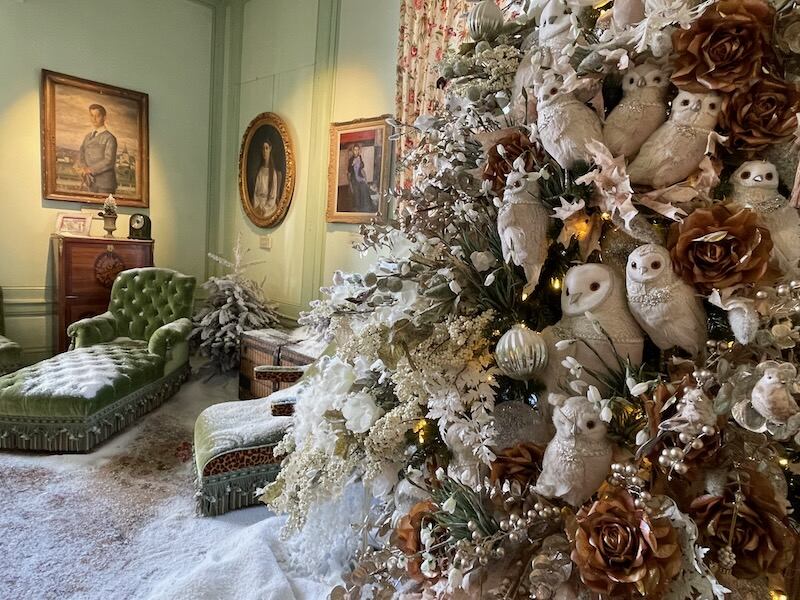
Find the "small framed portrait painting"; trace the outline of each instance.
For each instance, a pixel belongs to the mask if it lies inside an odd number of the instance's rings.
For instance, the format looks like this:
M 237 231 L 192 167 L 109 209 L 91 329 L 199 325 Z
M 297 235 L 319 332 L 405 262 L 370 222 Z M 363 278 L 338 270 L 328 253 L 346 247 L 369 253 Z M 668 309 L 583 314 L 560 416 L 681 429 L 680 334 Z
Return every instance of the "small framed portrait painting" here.
M 57 214 L 56 227 L 56 232 L 60 234 L 78 236 L 89 236 L 93 217 L 91 214 L 68 212 L 63 212 Z
M 109 194 L 113 194 L 120 206 L 149 207 L 149 159 L 148 94 L 49 71 L 42 69 L 41 122 L 43 179 L 43 196 L 49 199 L 101 204 Z
M 274 113 L 262 113 L 252 120 L 244 133 L 239 158 L 239 179 L 240 195 L 243 208 L 249 219 L 258 227 L 271 227 L 280 223 L 287 214 L 293 195 L 296 173 L 293 143 L 287 127 L 283 120 Z
M 332 124 L 331 128 L 327 222 L 368 223 L 374 220 L 383 221 L 386 217 L 386 194 L 389 188 L 391 155 L 390 128 L 386 121 L 391 115 L 349 122 Z

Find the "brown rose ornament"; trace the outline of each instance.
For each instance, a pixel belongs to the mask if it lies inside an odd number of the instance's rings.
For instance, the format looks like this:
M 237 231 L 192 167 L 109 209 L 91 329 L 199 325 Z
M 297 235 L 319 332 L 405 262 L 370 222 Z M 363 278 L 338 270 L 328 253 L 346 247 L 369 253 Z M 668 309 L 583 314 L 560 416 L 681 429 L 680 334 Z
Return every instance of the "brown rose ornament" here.
M 786 510 L 776 498 L 775 492 L 767 478 L 752 469 L 746 468 L 741 471 L 741 483 L 728 486 L 722 496 L 704 495 L 691 502 L 689 513 L 698 525 L 703 540 L 710 546 L 720 560 L 719 551 L 729 546 L 733 553 L 735 561 L 731 572 L 736 578 L 751 579 L 767 574 L 779 575 L 792 563 L 797 542 L 797 536 L 787 523 Z
M 524 132 L 514 128 L 499 131 L 490 135 L 484 134 L 484 147 L 488 146 L 486 162 L 483 168 L 483 179 L 491 182 L 493 191 L 498 195 L 502 195 L 508 174 L 513 170 L 513 163 L 519 156 L 524 156 L 526 172 L 531 172 L 535 170 L 536 163 L 537 149 Z M 503 154 L 498 150 L 498 146 L 503 146 Z
M 523 442 L 499 452 L 491 465 L 490 479 L 492 483 L 507 481 L 517 481 L 523 489 L 530 484 L 535 484 L 540 473 L 545 449 L 532 443 Z
M 709 295 L 714 288 L 721 289 L 736 285 L 753 283 L 759 280 L 767 270 L 773 243 L 768 230 L 758 224 L 758 215 L 751 210 L 745 209 L 734 212 L 725 205 L 716 205 L 709 209 L 696 209 L 682 223 L 671 226 L 668 243 L 674 268 L 682 279 L 703 293 Z
M 615 598 L 643 598 L 656 599 L 662 596 L 670 580 L 680 571 L 682 559 L 676 531 L 667 519 L 650 517 L 645 510 L 636 507 L 632 496 L 623 488 L 609 488 L 589 507 L 584 506 L 567 526 L 572 548 L 571 558 L 577 567 L 584 584 L 596 593 Z
M 418 581 L 424 581 L 425 578 L 420 569 L 421 565 L 421 560 L 418 554 L 422 549 L 420 533 L 424 520 L 437 510 L 435 504 L 428 499 L 417 503 L 411 508 L 410 512 L 399 520 L 392 537 L 392 543 L 408 556 L 407 569 L 409 576 Z
M 730 136 L 730 145 L 734 148 L 751 152 L 762 149 L 768 145 L 789 139 L 794 133 L 798 124 L 796 113 L 800 112 L 800 90 L 794 85 L 777 78 L 765 77 L 746 90 L 739 90 L 723 99 L 722 110 L 720 117 L 720 125 L 725 134 Z
M 778 61 L 771 47 L 770 39 L 775 11 L 765 0 L 722 0 L 711 7 L 687 29 L 677 29 L 673 34 L 673 48 L 676 55 L 672 80 L 679 89 L 695 92 L 713 90 L 730 94 L 738 89 L 748 89 L 769 71 L 778 76 Z

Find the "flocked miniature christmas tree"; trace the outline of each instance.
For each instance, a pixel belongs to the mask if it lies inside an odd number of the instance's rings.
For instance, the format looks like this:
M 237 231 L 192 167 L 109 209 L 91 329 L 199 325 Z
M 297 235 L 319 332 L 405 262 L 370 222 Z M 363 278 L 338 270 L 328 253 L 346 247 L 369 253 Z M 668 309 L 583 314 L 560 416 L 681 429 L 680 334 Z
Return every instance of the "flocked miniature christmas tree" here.
M 245 275 L 247 269 L 264 261 L 244 261 L 248 250 L 242 250 L 240 235 L 234 247 L 232 261 L 209 252 L 209 257 L 230 271 L 226 274 L 209 278 L 202 286 L 208 296 L 199 306 L 193 318 L 194 327 L 190 339 L 197 345 L 199 353 L 209 359 L 208 367 L 215 372 L 224 373 L 239 367 L 240 343 L 242 332 L 272 327 L 280 322 L 275 308 L 265 297 L 262 286 Z

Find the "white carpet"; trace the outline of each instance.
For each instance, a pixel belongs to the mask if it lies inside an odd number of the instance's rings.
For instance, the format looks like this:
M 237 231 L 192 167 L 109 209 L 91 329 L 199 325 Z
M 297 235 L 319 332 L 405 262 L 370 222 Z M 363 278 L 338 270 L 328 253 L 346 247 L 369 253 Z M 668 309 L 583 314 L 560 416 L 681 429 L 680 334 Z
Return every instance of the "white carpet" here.
M 188 382 L 174 398 L 131 428 L 87 455 L 42 455 L 0 451 L 0 491 L 3 500 L 0 512 L 0 599 L 43 599 L 260 600 L 314 600 L 326 598 L 330 587 L 314 581 L 289 577 L 279 560 L 285 559 L 278 536 L 282 521 L 260 506 L 234 512 L 217 518 L 195 517 L 190 447 L 193 420 L 205 406 L 237 398 L 236 380 L 231 378 L 208 383 L 196 380 Z

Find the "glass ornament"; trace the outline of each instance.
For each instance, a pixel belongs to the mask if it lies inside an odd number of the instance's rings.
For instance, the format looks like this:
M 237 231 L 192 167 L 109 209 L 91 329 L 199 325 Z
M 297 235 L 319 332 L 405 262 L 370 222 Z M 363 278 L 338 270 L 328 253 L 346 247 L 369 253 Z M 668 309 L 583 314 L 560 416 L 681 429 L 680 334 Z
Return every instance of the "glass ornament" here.
M 492 0 L 482 0 L 475 5 L 469 12 L 467 19 L 468 31 L 471 38 L 475 41 L 493 41 L 502 30 L 504 23 L 504 19 L 502 11 Z
M 527 381 L 543 371 L 548 362 L 548 348 L 545 340 L 541 333 L 531 330 L 523 324 L 516 324 L 499 339 L 495 351 L 495 359 L 498 366 L 504 374 L 513 379 L 520 381 Z

